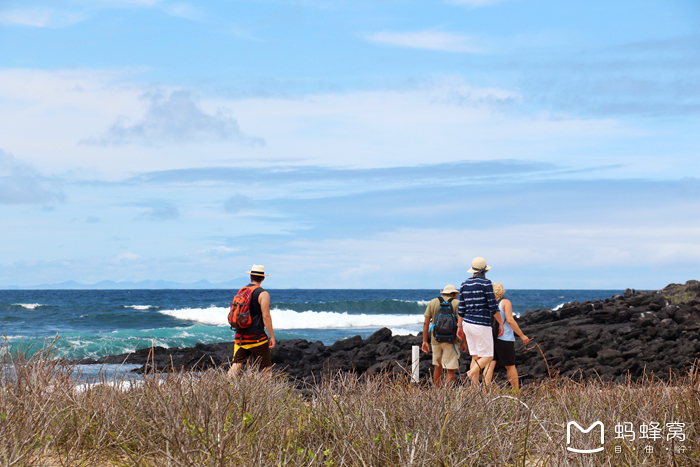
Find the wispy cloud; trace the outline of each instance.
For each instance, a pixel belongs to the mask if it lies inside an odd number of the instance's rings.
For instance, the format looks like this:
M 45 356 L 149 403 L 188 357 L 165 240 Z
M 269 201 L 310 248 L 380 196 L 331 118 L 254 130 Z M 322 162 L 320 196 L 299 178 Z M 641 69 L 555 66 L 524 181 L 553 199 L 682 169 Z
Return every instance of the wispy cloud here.
M 83 14 L 63 11 L 58 11 L 50 8 L 38 7 L 32 7 L 24 9 L 17 9 L 0 11 L 0 24 L 11 25 L 26 26 L 40 28 L 58 28 L 70 26 L 86 19 Z
M 153 6 L 161 2 L 161 0 L 100 0 L 98 3 L 105 5 L 110 5 L 121 6 L 125 5 L 134 6 Z
M 180 217 L 180 211 L 176 206 L 170 203 L 158 203 L 139 215 L 139 219 L 154 221 L 159 221 L 174 220 Z
M 198 141 L 237 141 L 247 144 L 261 146 L 265 144 L 262 138 L 246 136 L 242 133 L 236 120 L 232 117 L 230 109 L 219 108 L 213 113 L 208 113 L 202 109 L 197 100 L 188 90 L 172 91 L 169 96 L 159 93 L 146 93 L 141 98 L 149 104 L 146 113 L 140 121 L 131 124 L 129 118 L 122 116 L 113 124 L 101 138 L 82 140 L 82 144 L 103 145 L 116 145 L 132 143 L 179 142 Z
M 180 211 L 175 204 L 169 201 L 161 200 L 152 200 L 133 203 L 126 203 L 125 206 L 132 207 L 147 208 L 146 210 L 141 212 L 134 220 L 159 221 L 169 221 L 177 219 L 180 217 Z
M 128 252 L 127 252 L 119 254 L 115 259 L 119 262 L 126 261 L 137 261 L 143 259 L 140 255 L 134 253 Z
M 371 34 L 364 36 L 369 40 L 376 43 L 409 48 L 428 50 L 461 53 L 485 53 L 484 49 L 474 44 L 473 39 L 467 36 L 445 32 L 427 30 L 415 32 L 392 32 L 384 31 Z
M 224 211 L 228 213 L 234 214 L 238 213 L 243 210 L 251 207 L 253 203 L 250 198 L 239 193 L 237 193 L 227 199 L 224 203 Z
M 390 287 L 398 282 L 407 286 L 420 287 L 432 282 L 441 283 L 466 278 L 466 268 L 474 256 L 484 256 L 493 267 L 492 274 L 505 282 L 518 282 L 516 288 L 528 283 L 523 278 L 540 264 L 561 271 L 576 267 L 601 272 L 618 271 L 607 287 L 624 287 L 627 279 L 618 272 L 624 267 L 653 268 L 661 264 L 673 264 L 675 268 L 691 272 L 700 259 L 700 248 L 694 240 L 700 232 L 698 227 L 675 228 L 672 236 L 665 228 L 640 229 L 601 225 L 594 226 L 550 223 L 462 229 L 420 229 L 400 228 L 367 236 L 309 241 L 292 241 L 281 250 L 285 252 L 265 259 L 270 268 L 282 269 L 280 275 L 290 278 L 292 269 L 312 287 L 319 283 L 326 287 L 366 287 L 367 278 L 373 278 L 374 287 Z M 543 283 L 552 288 L 592 286 L 601 287 L 596 274 L 588 273 L 585 278 L 581 275 L 550 277 Z
M 204 13 L 199 9 L 190 5 L 182 3 L 178 3 L 176 4 L 166 5 L 162 7 L 162 11 L 174 16 L 193 21 L 204 21 L 205 17 Z
M 40 204 L 49 205 L 64 201 L 65 197 L 63 193 L 61 185 L 58 181 L 45 178 L 35 169 L 30 165 L 19 160 L 0 149 L 0 204 Z
M 521 91 L 531 104 L 549 106 L 557 111 L 580 115 L 642 117 L 674 117 L 700 114 L 700 34 L 661 40 L 651 40 L 589 50 L 578 54 L 553 54 L 545 58 L 527 59 L 511 63 L 508 67 L 519 72 L 521 79 Z
M 447 3 L 461 5 L 466 5 L 472 7 L 480 7 L 492 5 L 498 3 L 505 1 L 506 0 L 447 0 Z
M 61 28 L 70 26 L 79 22 L 85 21 L 94 16 L 97 12 L 105 10 L 145 8 L 157 8 L 166 14 L 194 21 L 203 21 L 205 16 L 201 10 L 184 2 L 177 3 L 167 2 L 160 0 L 95 0 L 80 2 L 67 2 L 55 1 L 49 8 L 40 4 L 32 6 L 29 2 L 13 8 L 7 6 L 0 10 L 0 24 L 24 26 L 40 28 Z
M 533 161 L 529 162 L 509 160 L 497 161 L 463 161 L 451 163 L 384 168 L 362 169 L 330 168 L 310 166 L 276 166 L 272 168 L 232 167 L 222 167 L 179 169 L 145 173 L 127 180 L 132 184 L 149 184 L 218 183 L 227 184 L 248 180 L 263 180 L 267 183 L 321 184 L 325 186 L 336 186 L 340 183 L 347 182 L 354 184 L 364 182 L 371 186 L 387 188 L 393 183 L 417 185 L 432 185 L 438 181 L 444 184 L 452 184 L 456 182 L 500 179 L 506 177 L 517 176 L 521 181 L 524 177 L 543 176 L 560 171 L 560 167 L 552 164 Z M 225 201 L 231 208 L 244 205 L 251 200 L 238 193 Z

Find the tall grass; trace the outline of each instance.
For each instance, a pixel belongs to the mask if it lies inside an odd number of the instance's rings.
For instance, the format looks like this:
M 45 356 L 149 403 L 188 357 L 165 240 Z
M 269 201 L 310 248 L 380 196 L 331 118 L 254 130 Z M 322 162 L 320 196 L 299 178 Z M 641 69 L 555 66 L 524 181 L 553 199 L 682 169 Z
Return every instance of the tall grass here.
M 37 352 L 28 359 L 6 350 L 0 388 L 0 464 L 9 466 L 104 465 L 149 466 L 378 466 L 615 466 L 627 465 L 700 466 L 700 449 L 697 438 L 700 415 L 700 378 L 696 367 L 688 374 L 664 383 L 650 378 L 640 383 L 614 384 L 598 381 L 579 383 L 564 378 L 553 378 L 512 393 L 508 387 L 476 388 L 461 385 L 443 390 L 411 383 L 409 377 L 333 375 L 300 392 L 282 373 L 268 378 L 252 370 L 230 380 L 222 370 L 195 374 L 149 374 L 143 380 L 103 379 L 85 386 L 72 368 L 51 357 L 50 352 Z M 614 425 L 619 422 L 644 423 L 659 422 L 661 427 L 672 421 L 685 422 L 683 443 L 664 440 L 649 442 L 615 439 Z M 585 427 L 600 419 L 607 429 L 603 453 L 577 454 L 566 451 L 566 424 L 573 419 Z M 593 437 L 582 436 L 578 443 L 593 446 Z M 646 445 L 654 446 L 654 453 L 643 452 Z M 621 446 L 621 454 L 614 453 L 615 446 Z M 686 453 L 675 452 L 683 444 Z

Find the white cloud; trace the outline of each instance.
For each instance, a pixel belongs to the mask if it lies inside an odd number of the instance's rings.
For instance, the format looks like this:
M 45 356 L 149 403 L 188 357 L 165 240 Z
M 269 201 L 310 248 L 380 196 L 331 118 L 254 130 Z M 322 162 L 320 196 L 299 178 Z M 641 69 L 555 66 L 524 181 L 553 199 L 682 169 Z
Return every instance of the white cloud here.
M 367 35 L 366 38 L 373 42 L 383 44 L 411 48 L 429 50 L 462 53 L 484 53 L 485 50 L 474 44 L 470 37 L 451 33 L 436 31 L 429 31 L 407 32 L 401 33 L 385 31 Z
M 505 1 L 506 0 L 448 0 L 448 3 L 461 5 L 465 5 L 473 7 L 480 7 L 492 5 L 498 3 Z
M 360 238 L 330 239 L 307 242 L 290 242 L 285 248 L 290 254 L 278 254 L 266 259 L 289 286 L 303 286 L 293 280 L 294 273 L 307 279 L 309 287 L 366 287 L 374 280 L 373 287 L 394 287 L 399 283 L 416 288 L 425 277 L 461 277 L 475 256 L 484 256 L 492 267 L 492 277 L 508 277 L 509 271 L 525 271 L 544 266 L 556 271 L 581 270 L 577 275 L 564 274 L 546 285 L 550 289 L 578 284 L 579 289 L 596 282 L 598 271 L 612 274 L 627 268 L 640 268 L 639 277 L 650 277 L 659 265 L 670 265 L 677 270 L 693 270 L 700 262 L 700 247 L 696 240 L 700 235 L 700 226 L 651 227 L 643 225 L 630 226 L 541 224 L 537 225 L 516 225 L 504 228 L 464 229 L 401 229 Z M 520 275 L 518 287 L 539 287 L 535 278 Z M 625 285 L 626 276 L 617 273 L 618 284 Z
M 361 237 L 307 240 L 248 242 L 241 248 L 227 247 L 193 248 L 189 254 L 168 247 L 169 252 L 156 252 L 149 241 L 143 252 L 135 253 L 132 248 L 110 257 L 62 261 L 38 260 L 32 263 L 3 264 L 0 280 L 5 284 L 18 283 L 29 285 L 41 282 L 58 282 L 71 279 L 90 282 L 106 279 L 134 280 L 161 279 L 191 282 L 205 278 L 217 283 L 231 277 L 231 270 L 245 271 L 250 264 L 264 264 L 271 275 L 270 287 L 341 288 L 420 288 L 441 287 L 448 283 L 457 283 L 467 277 L 466 271 L 474 256 L 484 256 L 492 267 L 490 278 L 504 283 L 510 288 L 660 288 L 672 281 L 683 281 L 696 277 L 700 262 L 699 227 L 678 225 L 650 226 L 641 221 L 638 225 L 612 225 L 524 224 L 501 228 L 466 229 L 404 228 Z M 542 277 L 542 270 L 550 271 L 550 277 Z
M 101 0 L 98 2 L 107 5 L 123 5 L 144 6 L 153 6 L 161 2 L 161 0 Z
M 162 10 L 170 15 L 193 21 L 204 21 L 205 16 L 201 10 L 187 4 L 179 3 L 177 4 L 167 5 L 162 8 Z
M 40 204 L 49 205 L 64 201 L 65 197 L 60 183 L 54 180 L 50 180 L 44 177 L 30 165 L 16 158 L 0 149 L 0 204 Z
M 81 14 L 68 12 L 57 11 L 53 9 L 38 7 L 22 9 L 0 11 L 0 24 L 27 26 L 41 28 L 49 27 L 52 28 L 58 28 L 70 26 L 84 20 L 85 16 Z
M 242 211 L 242 210 L 250 208 L 253 204 L 252 200 L 246 196 L 239 193 L 237 193 L 227 199 L 224 203 L 224 211 L 232 214 L 236 214 Z
M 158 205 L 151 208 L 138 216 L 142 219 L 154 221 L 174 220 L 180 217 L 180 213 L 179 209 L 175 206 L 167 203 L 162 204 Z
M 149 144 L 161 141 L 200 141 L 209 139 L 220 140 L 235 140 L 255 145 L 264 145 L 264 140 L 243 135 L 240 130 L 237 122 L 231 115 L 231 111 L 226 108 L 218 108 L 213 115 L 203 111 L 191 92 L 184 90 L 172 91 L 167 97 L 161 93 L 149 93 L 141 98 L 149 104 L 143 119 L 131 125 L 128 117 L 121 116 L 110 127 L 104 137 L 95 140 L 91 139 L 82 141 L 88 144 L 117 144 L 138 142 Z
M 166 3 L 159 0 L 97 0 L 93 1 L 54 2 L 51 8 L 38 5 L 33 7 L 26 4 L 21 8 L 7 9 L 0 11 L 0 24 L 25 26 L 41 28 L 62 28 L 87 20 L 98 12 L 104 10 L 139 8 L 158 8 L 164 13 L 194 21 L 202 21 L 205 16 L 201 10 L 186 3 Z
M 585 149 L 639 135 L 639 131 L 612 119 L 569 118 L 565 115 L 534 114 L 522 105 L 519 94 L 508 89 L 473 86 L 456 77 L 438 77 L 411 88 L 312 94 L 295 98 L 261 97 L 232 99 L 206 96 L 197 99 L 192 91 L 163 87 L 157 88 L 135 83 L 134 70 L 109 70 L 33 71 L 35 70 L 0 70 L 0 100 L 0 126 L 3 132 L 3 147 L 46 173 L 80 170 L 92 171 L 98 178 L 118 180 L 137 172 L 224 165 L 239 166 L 318 165 L 328 167 L 393 167 L 472 160 L 521 160 L 560 163 L 562 154 L 567 154 L 567 163 L 573 167 L 633 163 L 642 170 L 645 166 L 635 154 Z M 265 146 L 251 144 L 248 135 L 265 136 Z M 76 145 L 89 138 L 103 145 Z M 639 175 L 630 168 L 626 176 Z
M 121 254 L 120 254 L 116 257 L 116 261 L 120 262 L 125 261 L 135 261 L 143 259 L 143 257 L 137 254 L 130 252 L 126 252 Z
M 216 247 L 198 251 L 191 255 L 185 255 L 192 258 L 192 261 L 198 261 L 214 259 L 228 259 L 236 256 L 242 250 L 239 248 L 233 248 L 224 246 Z

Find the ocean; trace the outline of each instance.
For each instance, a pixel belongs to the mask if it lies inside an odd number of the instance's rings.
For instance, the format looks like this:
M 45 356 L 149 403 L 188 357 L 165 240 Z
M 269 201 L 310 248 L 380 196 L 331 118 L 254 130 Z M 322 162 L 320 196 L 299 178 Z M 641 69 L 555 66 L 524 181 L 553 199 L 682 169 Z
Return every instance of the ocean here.
M 233 334 L 226 322 L 229 306 L 235 290 L 214 290 L 0 290 L 0 333 L 3 337 L 3 347 L 36 349 L 58 336 L 54 346 L 58 355 L 71 359 L 121 354 L 153 346 L 174 347 L 193 346 L 198 343 L 232 342 Z M 277 340 L 299 338 L 331 344 L 337 340 L 359 335 L 365 338 L 382 327 L 389 327 L 395 335 L 416 334 L 422 330 L 423 316 L 427 303 L 439 294 L 439 290 L 322 290 L 274 289 L 270 291 L 273 327 Z M 519 316 L 529 309 L 556 308 L 567 302 L 606 299 L 621 290 L 509 290 L 505 296 L 512 301 L 515 314 Z

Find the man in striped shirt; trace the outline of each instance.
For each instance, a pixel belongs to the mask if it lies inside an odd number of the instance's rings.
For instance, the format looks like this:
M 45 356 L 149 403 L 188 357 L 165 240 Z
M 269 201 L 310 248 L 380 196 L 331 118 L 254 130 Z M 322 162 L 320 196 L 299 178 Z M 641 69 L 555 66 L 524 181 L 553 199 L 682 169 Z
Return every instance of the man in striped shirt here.
M 491 324 L 493 315 L 499 323 L 499 336 L 503 335 L 504 329 L 503 323 L 493 289 L 492 282 L 484 277 L 489 268 L 484 258 L 478 257 L 472 261 L 472 268 L 467 271 L 474 275 L 462 283 L 460 288 L 458 312 L 463 321 L 463 330 L 466 337 L 469 352 L 472 358 L 470 368 L 467 375 L 475 385 L 479 383 L 479 374 L 487 369 L 494 356 L 494 344 Z

